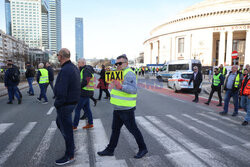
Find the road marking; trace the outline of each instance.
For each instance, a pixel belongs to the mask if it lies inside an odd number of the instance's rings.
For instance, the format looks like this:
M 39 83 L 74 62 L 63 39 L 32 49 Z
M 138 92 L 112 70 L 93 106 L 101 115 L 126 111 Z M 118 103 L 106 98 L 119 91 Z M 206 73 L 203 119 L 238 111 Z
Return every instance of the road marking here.
M 238 137 L 227 132 L 220 129 L 219 128 L 204 122 L 190 116 L 186 114 L 181 114 L 184 116 L 196 122 L 201 124 L 214 130 L 215 131 L 216 131 L 229 137 L 233 138 L 233 139 L 238 141 L 244 144 L 244 143 L 248 143 L 249 142 L 245 140 Z
M 184 156 L 180 158 L 186 159 L 186 163 L 182 166 L 192 166 L 193 164 L 197 164 L 201 167 L 206 165 L 199 161 L 195 156 L 191 154 L 185 149 L 181 146 L 175 141 L 156 128 L 156 127 L 144 118 L 140 116 L 139 116 L 137 117 L 136 118 L 137 122 L 155 139 L 162 145 L 165 150 L 169 152 L 170 153 L 166 155 L 167 157 L 170 156 L 170 158 L 172 154 L 177 153 L 177 154 L 181 152 L 181 153 L 185 153 L 185 156 Z M 173 157 L 171 160 L 176 163 L 178 162 L 180 157 Z
M 47 115 L 50 115 L 52 113 L 55 108 L 54 106 L 52 107 L 51 107 L 47 113 Z
M 127 167 L 127 164 L 125 160 L 107 160 L 100 162 L 96 162 L 96 167 Z
M 193 126 L 189 125 L 188 123 L 183 121 L 184 120 L 179 120 L 179 119 L 171 115 L 165 115 L 169 118 L 177 122 L 183 126 L 191 130 L 200 135 L 206 139 L 208 139 L 217 144 L 221 147 L 225 146 L 229 146 L 228 145 L 215 138 L 204 132 L 198 129 Z
M 12 127 L 13 123 L 1 123 L 0 126 L 0 135 L 4 133 L 8 128 L 10 128 L 11 125 Z
M 30 122 L 18 135 L 7 147 L 2 153 L 1 151 L 0 158 L 0 166 L 2 166 L 5 162 L 14 152 L 19 145 L 23 140 L 31 131 L 33 129 L 37 122 Z
M 165 167 L 167 166 L 163 160 L 162 160 L 160 156 L 156 155 L 155 156 L 143 157 L 145 158 L 137 159 L 131 158 L 129 159 L 131 163 L 132 163 L 134 167 Z
M 57 126 L 55 121 L 52 121 L 51 125 L 50 126 L 47 130 L 37 149 L 35 153 L 31 159 L 30 162 L 31 166 L 38 166 L 43 158 L 44 158 L 46 151 L 49 149 L 51 141 L 57 129 Z
M 231 119 L 227 117 L 219 115 L 219 114 L 211 112 L 207 113 L 214 116 L 215 116 L 221 119 L 223 119 L 235 124 L 239 125 L 240 123 L 237 121 Z
M 173 98 L 174 100 L 184 103 L 188 103 L 185 101 L 181 100 L 177 98 Z
M 84 127 L 86 123 L 86 121 L 82 120 L 79 121 L 78 129 L 75 131 L 74 132 L 74 137 L 75 145 L 76 149 L 75 156 L 76 161 L 71 165 L 68 166 L 74 167 L 78 166 L 80 167 L 85 166 L 83 167 L 88 167 L 90 166 L 88 150 L 87 133 L 87 131 L 82 129 L 83 125 Z
M 200 105 L 194 105 L 197 107 L 203 110 L 210 111 L 210 112 L 214 112 L 215 111 L 207 107 L 204 107 Z
M 186 137 L 184 134 L 177 130 L 171 127 L 159 119 L 158 119 L 154 116 L 146 116 L 146 118 L 155 124 L 158 128 L 162 130 L 170 136 L 172 137 L 187 148 L 188 149 L 197 149 L 202 147 L 199 144 L 195 143 L 189 139 L 187 138 Z

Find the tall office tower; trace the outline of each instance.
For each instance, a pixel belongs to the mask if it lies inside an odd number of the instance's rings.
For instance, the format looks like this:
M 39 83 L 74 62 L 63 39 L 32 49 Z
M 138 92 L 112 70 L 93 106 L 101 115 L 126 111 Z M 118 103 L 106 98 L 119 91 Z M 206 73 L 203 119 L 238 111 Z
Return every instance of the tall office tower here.
M 76 54 L 76 61 L 77 61 L 81 58 L 83 58 L 83 18 L 75 18 L 75 38 Z
M 49 15 L 49 49 L 54 52 L 58 52 L 61 48 L 61 0 L 49 0 L 49 8 L 50 6 Z
M 49 8 L 48 4 L 48 0 L 6 0 L 5 3 L 6 23 L 7 33 L 10 34 L 18 39 L 25 41 L 29 46 L 30 47 L 45 48 L 49 47 L 46 41 L 46 38 L 48 38 L 48 21 L 46 21 L 46 19 L 48 20 L 48 12 Z M 11 25 L 8 23 L 11 22 Z M 11 16 L 10 18 L 9 20 L 9 16 Z

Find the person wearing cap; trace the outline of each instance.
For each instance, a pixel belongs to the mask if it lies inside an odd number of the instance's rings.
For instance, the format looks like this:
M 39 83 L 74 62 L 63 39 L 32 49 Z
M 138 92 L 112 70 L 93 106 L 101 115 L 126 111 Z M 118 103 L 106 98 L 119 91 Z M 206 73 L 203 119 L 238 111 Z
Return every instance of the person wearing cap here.
M 26 70 L 25 75 L 29 85 L 29 91 L 27 92 L 30 96 L 34 96 L 34 92 L 33 85 L 32 85 L 35 75 L 36 72 L 35 71 L 34 67 L 31 66 L 30 62 L 27 62 L 26 65 Z
M 114 151 L 118 143 L 119 136 L 120 134 L 120 130 L 124 124 L 129 131 L 134 136 L 139 148 L 138 153 L 133 157 L 137 159 L 141 158 L 147 154 L 148 152 L 147 148 L 142 135 L 136 124 L 134 111 L 136 110 L 137 87 L 136 76 L 132 69 L 128 68 L 128 61 L 127 57 L 124 53 L 123 55 L 117 57 L 116 64 L 118 71 L 122 70 L 124 77 L 124 81 L 116 81 L 118 80 L 113 81 L 114 88 L 111 91 L 111 96 L 110 103 L 113 105 L 114 109 L 113 113 L 112 132 L 108 146 L 102 151 L 96 152 L 100 156 L 114 156 Z
M 44 68 L 44 64 L 42 63 L 41 63 L 38 65 L 39 69 L 37 75 L 37 83 L 39 83 L 40 91 L 40 95 L 37 99 L 40 103 L 43 97 L 44 99 L 43 104 L 47 104 L 48 102 L 48 100 L 46 94 L 46 87 L 48 86 L 49 82 L 48 70 Z

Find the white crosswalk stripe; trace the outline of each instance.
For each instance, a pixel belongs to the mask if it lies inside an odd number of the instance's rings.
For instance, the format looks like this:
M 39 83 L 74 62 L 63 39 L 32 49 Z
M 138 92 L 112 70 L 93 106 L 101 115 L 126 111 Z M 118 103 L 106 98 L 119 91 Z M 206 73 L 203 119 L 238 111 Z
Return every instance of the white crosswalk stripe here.
M 241 123 L 238 121 L 236 121 L 224 116 L 222 116 L 217 113 L 212 112 L 208 112 L 208 114 L 212 115 L 221 119 L 226 120 L 232 123 L 239 125 Z
M 53 107 L 51 107 L 47 113 L 47 115 L 51 115 L 54 109 L 55 109 L 54 105 Z
M 248 143 L 248 141 L 240 138 L 236 136 L 226 132 L 227 131 L 224 131 L 220 129 L 219 128 L 205 122 L 192 117 L 186 114 L 181 114 L 184 116 L 192 120 L 201 124 L 214 130 L 215 131 L 220 132 L 218 133 L 223 134 L 234 139 L 235 140 L 236 140 L 242 143 Z
M 51 141 L 54 135 L 57 128 L 55 120 L 54 122 L 53 120 L 50 126 L 47 130 L 44 136 L 35 153 L 31 159 L 30 161 L 30 165 L 33 166 L 38 166 L 38 163 L 39 165 L 41 161 L 44 157 L 47 150 L 49 149 Z
M 4 133 L 8 128 L 10 128 L 11 125 L 12 127 L 13 123 L 1 123 L 0 126 L 0 135 Z
M 86 124 L 84 120 L 79 122 L 78 130 L 74 132 L 74 136 L 76 148 L 75 159 L 77 161 L 67 166 L 76 167 L 86 166 L 107 167 L 113 166 L 118 167 L 126 167 L 131 164 L 135 167 L 159 167 L 171 165 L 177 167 L 198 167 L 213 166 L 220 167 L 235 166 L 239 165 L 232 159 L 229 157 L 233 157 L 243 164 L 249 164 L 250 162 L 249 154 L 250 148 L 250 142 L 239 136 L 234 135 L 233 133 L 222 130 L 220 126 L 213 125 L 213 121 L 218 122 L 230 128 L 232 127 L 236 130 L 237 125 L 233 124 L 228 125 L 221 119 L 214 117 L 210 114 L 206 115 L 205 113 L 196 113 L 196 117 L 184 114 L 178 116 L 166 115 L 165 119 L 169 119 L 177 124 L 172 125 L 160 117 L 154 116 L 136 116 L 136 121 L 143 131 L 147 134 L 145 138 L 149 136 L 161 146 L 166 153 L 159 155 L 153 152 L 149 152 L 143 159 L 134 159 L 132 155 L 126 159 L 119 159 L 115 156 L 106 156 L 102 157 L 97 154 L 97 151 L 103 151 L 109 142 L 109 139 L 101 119 L 94 119 L 94 128 L 87 130 L 81 128 Z M 44 161 L 53 140 L 56 136 L 57 127 L 55 121 L 52 121 L 42 136 L 44 136 L 37 143 L 37 147 L 27 163 L 33 167 L 39 166 L 43 164 L 42 161 Z M 4 165 L 6 161 L 10 159 L 17 149 L 28 135 L 30 136 L 36 130 L 33 130 L 37 123 L 38 122 L 29 122 L 18 134 L 0 153 L 0 166 Z M 124 126 L 121 130 L 121 134 L 127 142 L 129 148 L 136 154 L 138 150 L 137 144 L 132 134 Z M 234 141 L 235 144 L 227 144 L 227 142 L 219 140 L 217 136 L 201 130 L 199 130 L 205 127 L 208 128 L 215 132 L 219 133 L 220 137 L 230 138 L 230 141 Z M 16 124 L 11 123 L 0 123 L 0 136 L 2 137 L 4 133 L 8 133 L 8 129 Z M 200 144 L 199 140 L 200 138 L 205 139 L 205 141 L 211 142 L 216 145 L 212 148 Z M 190 138 L 184 130 L 190 130 L 197 134 L 198 140 Z M 189 120 L 195 122 L 193 126 Z M 175 128 L 179 125 L 183 126 L 180 128 Z M 202 119 L 195 118 L 199 116 Z M 198 128 L 194 127 L 199 124 Z
M 108 143 L 108 139 L 104 128 L 102 123 L 100 119 L 94 119 L 93 121 L 94 125 L 94 128 L 90 130 L 94 146 L 94 150 L 96 159 L 96 166 L 99 167 L 108 167 L 112 166 L 123 167 L 127 167 L 126 161 L 122 160 L 116 160 L 115 156 L 106 156 L 102 157 L 97 154 L 98 151 L 102 151 Z
M 2 166 L 9 157 L 13 154 L 16 149 L 21 143 L 25 137 L 29 134 L 36 124 L 36 122 L 30 122 L 19 134 L 7 147 L 2 153 L 1 151 L 0 158 L 0 166 Z
M 165 115 L 169 118 L 177 122 L 187 128 L 193 131 L 206 139 L 208 139 L 214 143 L 218 144 L 221 147 L 229 146 L 228 145 L 217 139 L 211 136 L 205 132 L 202 131 L 195 127 L 190 125 L 186 122 L 184 123 L 183 119 L 182 121 L 175 117 L 176 116 L 169 115 Z

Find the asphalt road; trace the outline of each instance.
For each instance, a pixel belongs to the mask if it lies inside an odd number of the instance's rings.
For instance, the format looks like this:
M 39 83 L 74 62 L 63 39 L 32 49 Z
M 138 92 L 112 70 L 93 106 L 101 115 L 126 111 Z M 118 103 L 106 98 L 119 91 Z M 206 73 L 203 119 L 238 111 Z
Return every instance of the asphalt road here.
M 133 157 L 138 150 L 133 136 L 123 126 L 117 148 L 113 157 L 100 157 L 95 153 L 105 148 L 108 143 L 111 131 L 112 113 L 112 107 L 107 100 L 101 99 L 94 108 L 92 100 L 91 105 L 94 121 L 94 128 L 90 130 L 82 130 L 81 127 L 85 125 L 86 121 L 81 121 L 77 131 L 74 132 L 77 149 L 76 156 L 76 161 L 70 166 L 93 167 L 127 167 L 163 167 L 167 166 L 172 167 L 201 167 L 205 166 L 218 167 L 245 167 L 250 166 L 250 126 L 244 127 L 240 126 L 246 113 L 240 112 L 239 116 L 235 117 L 231 117 L 232 107 L 228 115 L 222 117 L 217 113 L 223 109 L 215 106 L 215 101 L 209 107 L 203 104 L 207 99 L 201 98 L 198 104 L 191 102 L 194 96 L 187 93 L 183 93 L 175 94 L 172 90 L 159 88 L 159 86 L 153 87 L 154 83 L 147 87 L 145 81 L 139 81 L 144 83 L 139 84 L 136 114 L 136 121 L 143 135 L 149 151 L 146 157 L 136 161 Z M 63 139 L 55 124 L 56 112 L 53 106 L 52 91 L 48 87 L 49 104 L 45 105 L 35 101 L 39 91 L 36 85 L 35 90 L 36 96 L 26 96 L 26 89 L 22 90 L 24 96 L 22 104 L 18 105 L 16 100 L 13 105 L 7 105 L 7 96 L 0 97 L 0 166 L 9 167 L 48 167 L 55 166 L 54 161 L 63 155 L 65 148 Z M 97 97 L 99 93 L 97 89 L 94 96 Z

